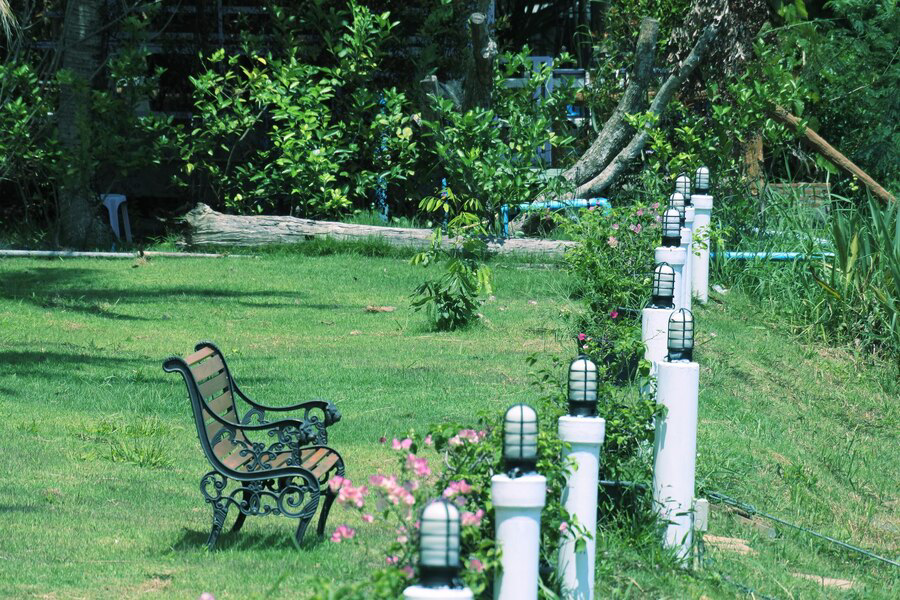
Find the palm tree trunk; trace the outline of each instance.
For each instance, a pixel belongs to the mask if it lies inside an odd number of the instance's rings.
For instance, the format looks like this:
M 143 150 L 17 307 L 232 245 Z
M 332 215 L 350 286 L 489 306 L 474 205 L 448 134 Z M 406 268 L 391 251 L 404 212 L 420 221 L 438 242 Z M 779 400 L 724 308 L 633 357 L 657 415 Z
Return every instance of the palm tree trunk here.
M 104 0 L 72 0 L 67 3 L 62 39 L 63 47 L 62 69 L 66 72 L 60 87 L 57 121 L 59 141 L 63 150 L 66 169 L 62 177 L 59 195 L 59 207 L 60 241 L 67 246 L 84 247 L 95 241 L 100 230 L 97 216 L 98 204 L 96 194 L 91 191 L 92 168 L 91 153 L 91 139 L 94 128 L 90 116 L 90 94 L 92 83 L 101 65 L 102 37 L 99 33 L 102 22 L 101 12 Z

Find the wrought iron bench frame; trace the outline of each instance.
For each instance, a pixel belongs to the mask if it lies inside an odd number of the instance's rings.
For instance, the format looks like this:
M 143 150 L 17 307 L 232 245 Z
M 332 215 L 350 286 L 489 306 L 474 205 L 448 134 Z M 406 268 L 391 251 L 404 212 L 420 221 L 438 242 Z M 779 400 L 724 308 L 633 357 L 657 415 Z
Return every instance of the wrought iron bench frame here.
M 334 475 L 344 476 L 344 463 L 340 455 L 327 445 L 327 427 L 339 421 L 341 416 L 334 404 L 320 399 L 284 407 L 267 406 L 251 400 L 237 386 L 219 348 L 210 341 L 197 343 L 194 353 L 184 358 L 173 356 L 163 362 L 163 371 L 180 373 L 186 383 L 199 439 L 205 454 L 213 469 L 201 477 L 200 488 L 205 500 L 213 509 L 213 525 L 207 544 L 210 550 L 214 549 L 231 504 L 240 511 L 231 531 L 240 531 L 246 517 L 273 514 L 300 519 L 293 539 L 299 544 L 315 513 L 323 491 L 325 496 L 317 527 L 318 536 L 323 536 L 327 518 L 336 495 L 326 483 Z M 266 412 L 303 411 L 301 418 L 288 418 L 266 421 Z M 262 432 L 275 440 L 268 444 L 250 440 L 247 435 Z M 251 408 L 240 418 L 234 398 L 239 398 Z M 229 490 L 230 481 L 236 484 Z

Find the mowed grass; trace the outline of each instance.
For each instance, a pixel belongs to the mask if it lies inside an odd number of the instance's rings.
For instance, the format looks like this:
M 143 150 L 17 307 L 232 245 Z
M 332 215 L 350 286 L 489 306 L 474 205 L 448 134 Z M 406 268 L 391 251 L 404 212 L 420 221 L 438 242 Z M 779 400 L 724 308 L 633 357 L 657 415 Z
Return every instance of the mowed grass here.
M 204 550 L 212 516 L 197 487 L 208 466 L 198 444 L 183 382 L 159 367 L 167 355 L 188 353 L 200 338 L 219 342 L 243 391 L 266 403 L 288 403 L 320 396 L 338 403 L 345 418 L 331 430 L 331 443 L 344 454 L 351 479 L 359 482 L 378 469 L 391 470 L 396 454 L 377 442 L 447 420 L 468 422 L 481 410 L 499 413 L 508 403 L 532 400 L 524 359 L 533 352 L 567 355 L 571 350 L 560 313 L 574 308 L 564 298 L 567 277 L 559 271 L 496 263 L 496 299 L 484 305 L 484 323 L 457 333 L 434 333 L 408 305 L 408 294 L 427 272 L 399 258 L 374 258 L 343 254 L 314 257 L 287 253 L 251 259 L 116 261 L 0 260 L 0 405 L 6 426 L 0 444 L 6 467 L 0 481 L 0 597 L 92 598 L 153 597 L 194 598 L 206 590 L 220 598 L 308 598 L 311 577 L 356 582 L 385 560 L 380 553 L 393 532 L 381 526 L 359 526 L 362 544 L 309 543 L 299 553 L 289 540 L 296 521 L 276 517 L 250 518 L 240 534 L 224 534 L 215 553 Z M 801 344 L 766 321 L 766 314 L 732 293 L 697 310 L 701 374 L 698 491 L 721 491 L 773 514 L 896 559 L 900 548 L 897 380 L 845 352 Z M 707 546 L 702 570 L 672 569 L 651 538 L 603 531 L 598 542 L 598 598 L 749 598 L 738 584 L 776 598 L 896 598 L 899 570 L 779 526 L 772 532 L 744 522 L 736 513 L 713 507 L 709 534 L 744 539 L 753 553 L 744 555 Z M 796 573 L 851 581 L 853 588 L 842 590 L 798 577 Z M 353 514 L 336 505 L 329 523 L 360 525 Z M 366 312 L 366 306 L 396 306 L 394 312 Z
M 430 332 L 423 314 L 411 312 L 407 296 L 427 272 L 401 259 L 291 255 L 243 259 L 155 259 L 148 261 L 57 260 L 0 260 L 0 409 L 5 418 L 0 450 L 5 458 L 0 488 L 0 597 L 52 596 L 61 598 L 132 597 L 151 592 L 170 597 L 195 597 L 205 590 L 225 598 L 272 596 L 306 597 L 305 584 L 315 574 L 336 580 L 356 580 L 385 559 L 376 553 L 391 532 L 368 528 L 370 553 L 357 545 L 311 544 L 299 553 L 289 541 L 297 521 L 276 517 L 250 518 L 240 534 L 223 536 L 216 554 L 203 550 L 212 515 L 199 492 L 199 479 L 209 468 L 198 442 L 183 381 L 161 370 L 162 360 L 172 354 L 188 354 L 198 340 L 211 339 L 222 346 L 237 382 L 250 397 L 275 405 L 323 397 L 338 404 L 344 419 L 331 429 L 330 443 L 344 455 L 351 479 L 361 482 L 378 469 L 392 468 L 395 454 L 377 441 L 448 420 L 469 420 L 480 410 L 500 411 L 508 404 L 529 399 L 525 357 L 534 352 L 561 352 L 562 334 L 558 317 L 564 276 L 558 271 L 523 269 L 515 265 L 496 265 L 496 299 L 484 305 L 485 322 L 464 332 Z M 329 524 L 357 523 L 351 513 L 336 506 Z M 395 307 L 394 312 L 366 312 L 366 306 Z

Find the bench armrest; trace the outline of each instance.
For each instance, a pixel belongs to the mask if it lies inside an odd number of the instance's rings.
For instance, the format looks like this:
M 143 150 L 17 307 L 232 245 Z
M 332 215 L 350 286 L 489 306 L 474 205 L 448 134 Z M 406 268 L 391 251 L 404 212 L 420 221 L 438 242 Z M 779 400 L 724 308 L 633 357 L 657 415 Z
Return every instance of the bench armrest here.
M 274 422 L 266 420 L 266 411 L 278 412 L 303 411 L 300 420 L 316 429 L 316 436 L 309 441 L 319 445 L 328 445 L 326 428 L 340 421 L 342 416 L 338 408 L 333 403 L 323 400 L 313 400 L 289 406 L 275 407 L 261 404 L 249 398 L 235 385 L 234 388 L 238 395 L 252 408 L 246 412 L 242 420 L 242 424 L 248 425 L 254 422 L 264 425 L 272 425 L 283 420 Z

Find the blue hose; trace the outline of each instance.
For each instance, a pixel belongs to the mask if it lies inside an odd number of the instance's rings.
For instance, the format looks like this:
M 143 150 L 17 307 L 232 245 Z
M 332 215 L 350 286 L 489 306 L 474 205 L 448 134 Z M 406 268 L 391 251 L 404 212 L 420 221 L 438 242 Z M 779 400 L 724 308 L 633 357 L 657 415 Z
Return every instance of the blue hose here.
M 716 258 L 718 254 L 724 254 L 725 260 L 734 260 L 743 261 L 756 260 L 781 261 L 816 260 L 833 257 L 834 253 L 821 253 L 811 254 L 799 252 L 749 252 L 727 251 L 723 253 L 710 252 L 710 258 Z
M 586 199 L 578 198 L 565 201 L 552 201 L 528 203 L 523 203 L 516 206 L 519 212 L 528 212 L 547 209 L 550 210 L 560 210 L 570 208 L 584 208 L 601 207 L 605 213 L 612 209 L 611 204 L 607 198 L 590 198 Z M 503 237 L 509 237 L 508 222 L 509 224 L 509 205 L 503 205 L 500 207 Z

